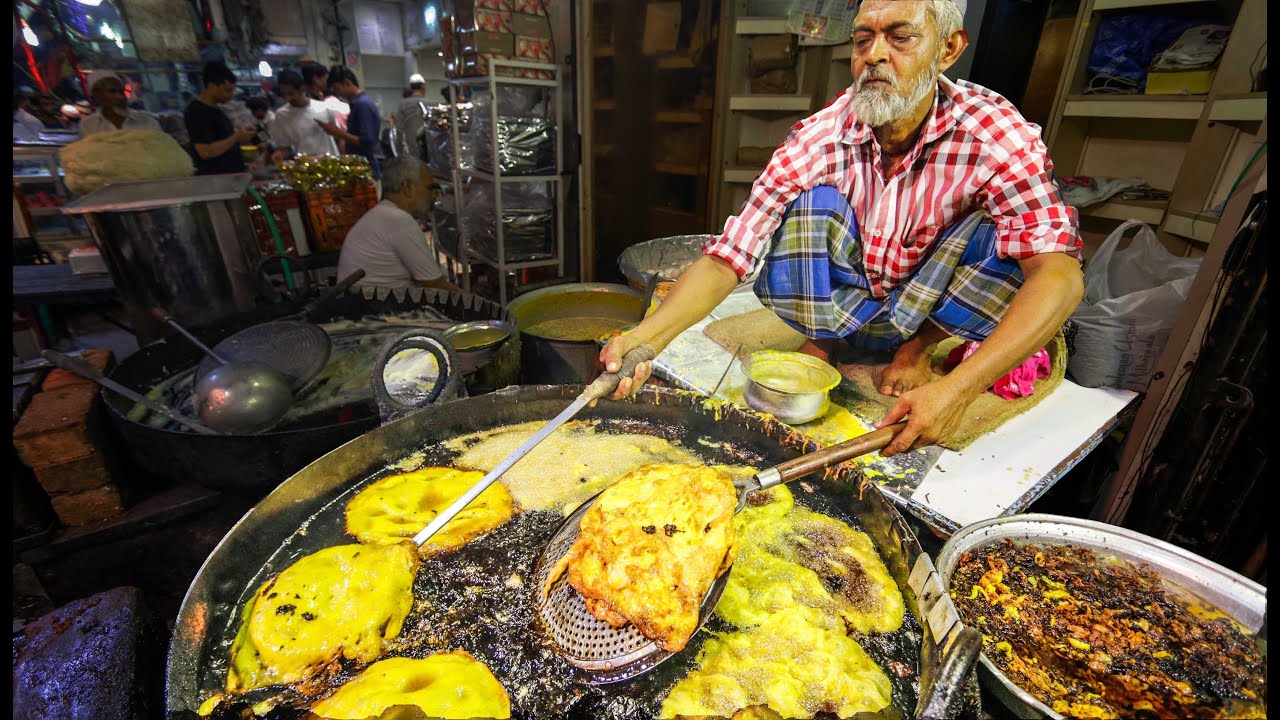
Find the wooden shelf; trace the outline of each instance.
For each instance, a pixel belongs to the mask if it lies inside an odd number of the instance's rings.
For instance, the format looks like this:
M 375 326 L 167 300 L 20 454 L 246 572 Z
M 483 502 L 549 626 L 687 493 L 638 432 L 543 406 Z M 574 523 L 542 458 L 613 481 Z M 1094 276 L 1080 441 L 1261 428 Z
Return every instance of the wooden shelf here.
M 729 183 L 744 184 L 752 184 L 764 169 L 741 166 L 731 166 L 725 168 L 723 175 L 724 181 Z
M 1166 5 L 1182 4 L 1192 2 L 1201 2 L 1205 0 L 1095 0 L 1093 8 L 1096 11 L 1102 11 L 1148 7 Z
M 735 34 L 742 35 L 757 35 L 788 34 L 785 17 L 743 17 L 738 19 L 735 24 Z
M 660 110 L 655 113 L 654 119 L 660 123 L 683 124 L 702 124 L 705 119 L 705 111 L 689 110 Z
M 749 111 L 810 112 L 812 108 L 812 97 L 805 95 L 762 95 L 734 95 L 730 97 L 729 105 L 730 110 Z
M 1252 122 L 1265 120 L 1267 109 L 1267 92 L 1244 94 L 1237 96 L 1224 96 L 1215 98 L 1210 109 L 1209 120 L 1223 122 Z
M 33 217 L 38 216 L 46 216 L 57 215 L 62 212 L 61 207 L 29 207 L 28 211 Z
M 615 56 L 615 48 L 611 46 L 605 47 L 598 47 L 594 49 L 592 55 L 596 58 L 609 58 Z
M 605 100 L 597 100 L 592 103 L 593 110 L 615 110 L 617 106 L 617 101 L 613 99 L 609 99 Z
M 1137 220 L 1154 226 L 1160 224 L 1165 218 L 1168 201 L 1115 200 L 1093 205 L 1079 209 L 1080 214 L 1089 217 L 1103 218 L 1120 221 Z
M 703 173 L 698 166 L 678 163 L 664 162 L 656 162 L 654 168 L 660 173 L 691 176 L 697 176 Z
M 1078 95 L 1067 98 L 1063 116 L 1084 117 L 1132 118 L 1152 120 L 1198 120 L 1202 113 L 1206 100 L 1205 96 L 1184 96 L 1106 95 L 1086 96 Z
M 657 67 L 664 70 L 687 69 L 695 69 L 696 65 L 691 55 L 669 55 L 657 57 Z
M 695 219 L 699 216 L 695 213 L 665 206 L 652 206 L 651 209 L 654 213 L 671 217 L 686 219 Z
M 1202 244 L 1208 245 L 1217 229 L 1218 216 L 1206 214 L 1195 214 L 1178 211 L 1170 211 L 1167 215 L 1161 229 L 1167 232 L 1197 241 Z

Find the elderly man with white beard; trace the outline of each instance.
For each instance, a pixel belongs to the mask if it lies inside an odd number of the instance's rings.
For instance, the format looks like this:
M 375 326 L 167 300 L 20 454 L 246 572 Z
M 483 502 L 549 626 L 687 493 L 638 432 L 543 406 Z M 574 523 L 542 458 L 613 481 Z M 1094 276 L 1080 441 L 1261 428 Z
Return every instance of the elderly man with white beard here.
M 860 4 L 853 27 L 852 86 L 824 109 L 795 125 L 754 185 L 744 206 L 703 249 L 704 256 L 683 273 L 660 308 L 631 332 L 607 344 L 599 359 L 613 372 L 626 352 L 647 342 L 659 351 L 685 330 L 708 315 L 739 283 L 756 273 L 755 292 L 781 319 L 810 338 L 801 350 L 829 360 L 840 345 L 885 355 L 878 382 L 881 393 L 899 398 L 879 426 L 907 419 L 907 426 L 882 453 L 892 455 L 946 438 L 969 403 L 998 379 L 1039 353 L 1082 299 L 1083 289 L 1077 212 L 1063 204 L 1038 127 L 1026 121 L 1008 100 L 982 86 L 943 77 L 969 44 L 963 25 L 964 0 L 866 0 Z M 932 380 L 930 356 L 939 342 L 954 335 L 981 345 L 942 379 Z M 642 363 L 612 396 L 615 400 L 635 392 L 651 373 L 651 363 Z

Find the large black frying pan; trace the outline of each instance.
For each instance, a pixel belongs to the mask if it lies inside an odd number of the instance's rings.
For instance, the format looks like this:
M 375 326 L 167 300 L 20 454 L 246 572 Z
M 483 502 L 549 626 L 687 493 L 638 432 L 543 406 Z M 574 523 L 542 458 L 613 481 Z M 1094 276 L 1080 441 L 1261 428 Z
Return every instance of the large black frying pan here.
M 225 684 L 227 659 L 239 611 L 261 582 L 306 554 L 331 545 L 354 542 L 343 531 L 342 509 L 356 487 L 392 471 L 387 466 L 423 449 L 432 465 L 451 461 L 436 445 L 464 434 L 522 422 L 550 420 L 575 398 L 582 386 L 527 386 L 437 405 L 374 430 L 321 457 L 284 482 L 241 519 L 210 555 L 189 589 L 176 622 L 168 660 L 167 701 L 168 718 L 189 718 L 202 701 Z M 420 656 L 438 649 L 462 647 L 489 665 L 512 694 L 514 718 L 641 718 L 653 716 L 669 688 L 692 669 L 706 633 L 699 633 L 684 651 L 647 675 L 603 688 L 576 685 L 570 668 L 539 643 L 529 587 L 500 588 L 510 573 L 530 578 L 536 558 L 561 521 L 558 513 L 526 512 L 460 550 L 426 561 L 418 573 L 413 594 L 433 607 L 432 612 L 411 612 L 400 639 L 405 654 Z M 904 596 L 909 614 L 901 630 L 864 641 L 865 650 L 885 669 L 893 684 L 893 703 L 883 717 L 977 715 L 977 685 L 972 669 L 978 648 L 959 623 L 935 571 L 899 513 L 873 485 L 861 488 L 857 469 L 841 467 L 791 484 L 797 502 L 861 528 L 871 537 Z M 645 388 L 634 401 L 602 402 L 577 419 L 598 419 L 607 430 L 653 434 L 678 442 L 712 462 L 768 466 L 795 457 L 804 441 L 785 426 L 766 417 L 709 403 L 694 394 Z M 477 584 L 496 589 L 493 602 L 466 594 Z M 442 609 L 459 607 L 473 616 L 459 618 Z M 226 717 L 237 717 L 235 702 L 222 705 Z
M 271 488 L 321 455 L 378 426 L 378 410 L 371 400 L 344 413 L 311 418 L 304 422 L 256 435 L 207 435 L 157 428 L 127 418 L 134 403 L 111 392 L 101 393 L 110 423 L 118 432 L 135 460 L 145 469 L 160 476 L 217 488 Z M 325 323 L 345 319 L 354 321 L 369 315 L 401 314 L 428 306 L 459 322 L 479 320 L 513 321 L 504 307 L 477 296 L 419 288 L 397 297 L 366 299 L 358 290 L 328 301 L 309 316 L 312 322 Z M 150 344 L 123 360 L 110 375 L 111 379 L 143 394 L 163 381 L 201 361 L 203 353 L 186 339 L 174 335 Z M 192 331 L 210 346 L 244 328 L 295 314 L 304 306 L 302 300 L 256 309 Z

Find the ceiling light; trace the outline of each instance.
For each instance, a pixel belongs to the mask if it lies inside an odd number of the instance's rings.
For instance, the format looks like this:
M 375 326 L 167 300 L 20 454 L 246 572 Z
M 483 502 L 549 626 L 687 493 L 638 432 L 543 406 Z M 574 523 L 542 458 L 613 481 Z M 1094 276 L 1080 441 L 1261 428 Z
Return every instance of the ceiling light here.
M 261 76 L 265 78 L 271 78 L 273 73 L 271 66 L 267 61 L 264 60 L 259 62 L 258 70 Z
M 424 24 L 429 28 L 434 28 L 437 22 L 437 12 L 435 6 L 427 6 L 424 11 Z
M 87 6 L 94 7 L 99 6 L 102 0 L 78 0 L 79 3 Z
M 39 47 L 39 42 L 38 38 L 34 32 L 25 21 L 22 22 L 23 28 L 22 30 L 24 39 L 30 47 Z

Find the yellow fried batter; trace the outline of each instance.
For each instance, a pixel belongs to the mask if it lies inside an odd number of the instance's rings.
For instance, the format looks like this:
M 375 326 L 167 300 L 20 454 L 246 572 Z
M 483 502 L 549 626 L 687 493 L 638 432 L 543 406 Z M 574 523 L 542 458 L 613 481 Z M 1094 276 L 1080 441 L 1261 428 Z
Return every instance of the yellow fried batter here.
M 240 692 L 276 684 L 299 683 L 324 670 L 341 657 L 367 663 L 381 655 L 385 641 L 397 637 L 412 604 L 412 584 L 420 561 L 411 542 L 385 545 L 344 545 L 327 548 L 301 558 L 274 578 L 264 583 L 242 611 L 242 624 L 232 646 L 227 691 Z
M 341 687 L 332 695 L 312 706 L 312 712 L 326 720 L 361 720 L 378 717 L 390 707 L 417 707 L 428 717 L 446 720 L 481 718 L 505 719 L 510 717 L 510 702 L 505 689 L 486 666 L 464 650 L 435 654 L 422 659 L 396 657 L 374 663 Z
M 683 648 L 697 627 L 700 603 L 715 578 L 732 563 L 736 550 L 733 523 L 736 494 L 730 475 L 717 468 L 666 464 L 638 467 L 602 493 L 581 519 L 579 538 L 553 568 L 543 589 L 544 595 L 561 573 L 568 569 L 570 585 L 583 595 L 591 612 L 617 628 L 629 622 L 663 649 L 674 652 Z
M 407 473 L 386 477 L 370 485 L 354 497 L 346 507 L 346 531 L 363 543 L 383 544 L 400 542 L 417 534 L 434 518 L 483 477 L 482 473 L 437 467 L 430 467 Z M 426 557 L 456 549 L 509 520 L 514 512 L 513 498 L 503 485 L 495 482 L 418 550 L 420 555 Z

